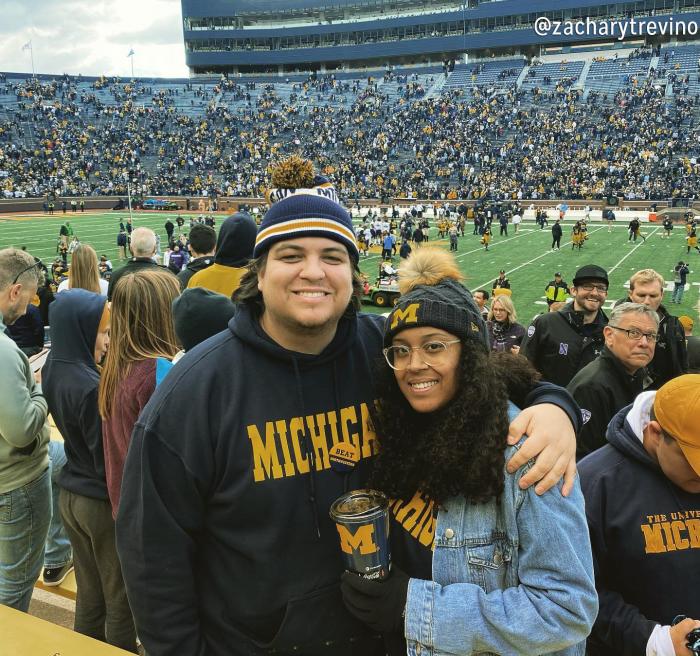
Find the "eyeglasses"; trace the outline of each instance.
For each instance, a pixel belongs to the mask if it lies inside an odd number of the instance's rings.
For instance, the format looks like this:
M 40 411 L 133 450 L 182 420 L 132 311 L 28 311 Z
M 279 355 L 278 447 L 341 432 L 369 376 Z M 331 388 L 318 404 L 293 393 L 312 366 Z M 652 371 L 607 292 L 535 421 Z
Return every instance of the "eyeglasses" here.
M 655 343 L 659 338 L 659 333 L 645 333 L 635 328 L 630 329 L 626 329 L 615 326 L 608 324 L 610 328 L 624 332 L 627 334 L 628 339 L 635 341 L 639 341 L 642 337 L 646 338 L 648 342 Z
M 607 285 L 598 284 L 600 285 L 589 283 L 583 283 L 575 286 L 587 292 L 593 291 L 594 289 L 600 293 L 607 293 L 608 289 Z
M 391 346 L 383 349 L 383 353 L 388 364 L 395 370 L 405 370 L 410 364 L 412 356 L 412 351 L 419 351 L 421 355 L 421 361 L 428 366 L 439 366 L 445 362 L 447 352 L 450 346 L 462 341 L 458 339 L 447 342 L 436 341 L 427 342 L 421 346 L 411 347 L 403 345 Z
M 18 273 L 11 284 L 12 285 L 14 285 L 18 283 L 19 278 L 27 272 L 34 268 L 39 266 L 41 264 L 38 262 L 34 262 L 31 266 L 27 267 Z

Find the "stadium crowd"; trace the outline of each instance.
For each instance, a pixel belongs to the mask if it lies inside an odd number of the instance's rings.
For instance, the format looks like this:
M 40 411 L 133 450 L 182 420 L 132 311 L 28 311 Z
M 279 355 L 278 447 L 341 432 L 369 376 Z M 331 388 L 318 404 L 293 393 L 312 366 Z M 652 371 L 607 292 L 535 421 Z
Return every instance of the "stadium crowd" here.
M 648 268 L 632 275 L 629 290 L 610 290 L 607 270 L 592 263 L 578 268 L 569 287 L 558 271 L 543 289 L 550 307 L 526 325 L 517 322 L 510 281 L 503 269 L 490 290 L 466 290 L 452 253 L 424 242 L 419 206 L 398 225 L 415 245 L 399 255 L 399 299 L 387 317 L 358 313 L 360 245 L 350 216 L 325 176 L 315 176 L 310 162 L 292 156 L 271 171 L 270 206 L 259 226 L 243 211 L 224 220 L 217 240 L 213 227 L 196 223 L 189 231 L 190 262 L 176 256 L 179 272 L 157 263 L 157 235 L 145 226 L 129 230 L 131 258 L 104 286 L 99 275 L 111 269 L 87 243 L 74 246 L 67 281 L 43 307 L 52 333 L 45 365 L 31 365 L 13 330 L 46 295 L 47 271 L 30 253 L 8 247 L 0 256 L 0 602 L 26 612 L 37 577 L 58 586 L 74 567 L 78 589 L 74 630 L 136 653 L 138 636 L 148 654 L 339 654 L 493 653 L 694 656 L 700 648 L 699 568 L 700 528 L 700 364 L 692 317 L 674 317 L 663 304 L 665 280 Z M 374 553 L 360 532 L 347 539 L 328 514 L 331 504 L 345 492 L 371 486 L 387 496 L 392 563 L 390 575 L 373 579 L 342 571 L 341 552 Z M 397 244 L 380 221 L 372 239 L 391 262 Z M 601 308 L 611 292 L 621 297 L 608 316 Z M 49 439 L 49 412 L 64 441 Z M 443 236 L 459 229 L 443 213 Z M 687 274 L 681 261 L 673 274 L 678 286 Z
M 89 85 L 69 75 L 52 81 L 8 80 L 0 85 L 0 99 L 16 98 L 0 116 L 0 189 L 5 197 L 59 195 L 125 194 L 127 179 L 142 195 L 262 196 L 269 183 L 269 162 L 295 151 L 317 163 L 322 173 L 333 176 L 342 199 L 403 197 L 437 199 L 601 198 L 610 195 L 649 200 L 696 196 L 700 168 L 695 151 L 697 116 L 700 96 L 678 94 L 668 99 L 663 85 L 655 85 L 653 75 L 640 83 L 635 79 L 614 95 L 574 90 L 566 80 L 530 89 L 503 88 L 498 94 L 487 88 L 449 89 L 429 99 L 422 80 L 387 73 L 383 78 L 344 81 L 321 75 L 287 86 L 285 94 L 272 83 L 241 83 L 224 78 L 210 87 L 187 84 L 161 86 L 103 78 Z

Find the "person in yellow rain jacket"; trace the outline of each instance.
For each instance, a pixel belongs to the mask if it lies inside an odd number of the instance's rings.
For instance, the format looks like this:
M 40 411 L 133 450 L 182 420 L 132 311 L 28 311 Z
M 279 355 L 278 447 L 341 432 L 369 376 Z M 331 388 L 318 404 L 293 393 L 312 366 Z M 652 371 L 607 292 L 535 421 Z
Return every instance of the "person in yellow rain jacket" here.
M 545 288 L 545 295 L 548 306 L 550 306 L 555 302 L 565 302 L 569 295 L 569 288 L 567 283 L 562 278 L 561 272 L 555 272 L 553 281 L 552 279 Z

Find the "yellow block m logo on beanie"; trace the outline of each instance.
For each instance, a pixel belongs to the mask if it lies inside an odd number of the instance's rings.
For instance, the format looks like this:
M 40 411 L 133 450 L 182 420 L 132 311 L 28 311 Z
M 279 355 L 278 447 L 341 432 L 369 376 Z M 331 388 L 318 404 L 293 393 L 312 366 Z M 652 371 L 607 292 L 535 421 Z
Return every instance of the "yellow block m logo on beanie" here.
M 406 324 L 417 323 L 418 319 L 417 312 L 420 307 L 420 303 L 413 303 L 403 308 L 398 308 L 394 310 L 390 326 L 392 330 L 396 329 L 401 323 Z

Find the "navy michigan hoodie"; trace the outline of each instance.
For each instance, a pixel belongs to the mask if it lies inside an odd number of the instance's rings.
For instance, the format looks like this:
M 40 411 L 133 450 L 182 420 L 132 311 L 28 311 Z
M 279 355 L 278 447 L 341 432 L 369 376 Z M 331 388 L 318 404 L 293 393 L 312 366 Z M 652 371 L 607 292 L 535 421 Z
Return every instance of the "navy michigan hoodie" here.
M 692 494 L 677 487 L 666 477 L 656 461 L 650 456 L 626 419 L 632 406 L 627 406 L 615 415 L 608 426 L 607 437 L 609 444 L 592 453 L 578 463 L 594 555 L 600 611 L 587 645 L 587 653 L 593 656 L 636 656 L 646 653 L 646 644 L 656 624 L 669 625 L 676 614 L 700 619 L 700 494 Z
M 286 351 L 266 335 L 250 308 L 242 305 L 225 331 L 196 346 L 177 363 L 154 393 L 135 426 L 125 467 L 117 523 L 117 544 L 131 605 L 144 647 L 153 656 L 266 654 L 371 654 L 377 642 L 344 608 L 338 586 L 343 569 L 338 532 L 328 513 L 331 503 L 346 491 L 364 487 L 378 447 L 369 412 L 374 400 L 372 368 L 381 351 L 384 318 L 367 314 L 341 320 L 333 340 L 318 356 Z M 334 468 L 329 456 L 334 444 L 352 443 L 360 461 L 349 472 Z M 558 398 L 565 406 L 571 397 L 561 389 Z M 573 417 L 578 409 L 568 406 Z
M 341 320 L 335 338 L 319 356 L 286 351 L 267 336 L 247 307 L 241 307 L 227 330 L 198 345 L 176 364 L 160 385 L 137 421 L 125 467 L 117 526 L 117 545 L 140 638 L 150 654 L 253 654 L 265 648 L 284 653 L 314 653 L 314 648 L 329 642 L 326 653 L 349 654 L 343 650 L 369 637 L 366 629 L 346 612 L 338 588 L 343 568 L 337 530 L 327 514 L 331 503 L 345 491 L 362 487 L 368 476 L 367 464 L 378 448 L 368 415 L 373 398 L 370 369 L 381 346 L 383 321 L 379 316 Z M 341 441 L 354 443 L 360 452 L 359 464 L 347 474 L 330 468 L 329 448 Z
M 101 419 L 98 410 L 97 396 L 99 383 L 99 374 L 94 358 L 95 341 L 106 301 L 104 296 L 81 289 L 70 289 L 58 294 L 49 311 L 52 336 L 52 348 L 42 371 L 42 388 L 51 414 L 64 440 L 67 460 L 59 477 L 59 485 L 74 493 L 101 500 L 108 499 L 105 474 Z

